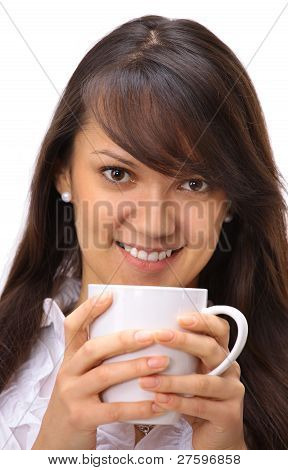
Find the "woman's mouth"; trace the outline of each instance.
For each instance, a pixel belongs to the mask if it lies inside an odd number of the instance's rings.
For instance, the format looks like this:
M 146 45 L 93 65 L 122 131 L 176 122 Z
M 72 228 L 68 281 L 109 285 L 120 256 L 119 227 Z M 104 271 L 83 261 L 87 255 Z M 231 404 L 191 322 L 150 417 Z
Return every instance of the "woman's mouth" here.
M 175 261 L 179 256 L 183 248 L 184 247 L 174 250 L 168 250 L 160 252 L 156 252 L 148 253 L 143 250 L 138 250 L 134 247 L 129 246 L 122 243 L 118 241 L 114 242 L 118 248 L 125 259 L 130 265 L 136 267 L 138 270 L 146 272 L 156 272 L 168 267 L 170 263 Z

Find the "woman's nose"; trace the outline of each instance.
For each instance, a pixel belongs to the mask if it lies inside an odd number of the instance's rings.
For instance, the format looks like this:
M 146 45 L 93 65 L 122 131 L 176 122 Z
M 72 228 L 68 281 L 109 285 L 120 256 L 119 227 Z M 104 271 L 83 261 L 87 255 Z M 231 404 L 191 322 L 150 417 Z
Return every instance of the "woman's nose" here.
M 176 219 L 176 209 L 174 204 L 161 201 L 149 200 L 135 202 L 135 208 L 131 212 L 129 218 L 129 222 L 132 226 L 135 233 L 140 234 L 145 234 L 148 239 L 165 239 L 175 233 Z

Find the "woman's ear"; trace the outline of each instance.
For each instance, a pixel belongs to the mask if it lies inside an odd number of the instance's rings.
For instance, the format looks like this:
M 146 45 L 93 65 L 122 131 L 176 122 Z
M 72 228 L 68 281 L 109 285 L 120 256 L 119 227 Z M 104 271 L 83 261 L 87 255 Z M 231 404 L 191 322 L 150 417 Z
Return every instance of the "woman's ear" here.
M 229 211 L 226 215 L 225 219 L 224 217 L 224 222 L 228 223 L 232 221 L 233 219 L 233 214 L 230 212 Z
M 72 193 L 71 186 L 71 181 L 70 172 L 68 168 L 63 168 L 58 170 L 55 174 L 54 179 L 54 184 L 56 189 L 60 195 L 65 192 L 69 192 Z

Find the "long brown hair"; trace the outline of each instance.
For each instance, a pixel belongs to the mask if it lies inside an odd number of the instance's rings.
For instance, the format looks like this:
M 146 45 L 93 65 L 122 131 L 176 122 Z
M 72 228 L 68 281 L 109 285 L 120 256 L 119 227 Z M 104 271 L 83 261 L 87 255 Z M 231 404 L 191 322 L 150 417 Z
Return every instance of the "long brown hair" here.
M 246 388 L 244 407 L 244 421 L 245 439 L 250 449 L 288 449 L 288 376 L 288 340 L 287 207 L 284 200 L 285 181 L 275 165 L 264 118 L 256 92 L 242 64 L 228 47 L 201 24 L 187 19 L 172 19 L 150 15 L 128 21 L 102 38 L 83 58 L 67 84 L 41 146 L 30 190 L 30 205 L 26 226 L 0 299 L 0 392 L 6 386 L 16 370 L 28 357 L 40 330 L 43 298 L 53 296 L 67 275 L 82 277 L 81 254 L 75 228 L 73 206 L 62 201 L 55 187 L 55 176 L 60 167 L 68 163 L 73 150 L 73 138 L 92 115 L 107 135 L 122 148 L 151 168 L 168 175 L 182 174 L 186 176 L 195 170 L 211 185 L 224 189 L 230 201 L 234 217 L 221 233 L 215 252 L 199 276 L 199 287 L 206 287 L 214 303 L 235 306 L 246 315 L 249 326 L 248 342 L 238 360 L 242 373 L 241 379 Z M 232 320 L 229 348 L 234 344 L 236 331 Z M 64 233 L 68 226 L 70 233 L 69 243 Z M 221 249 L 228 239 L 230 250 Z

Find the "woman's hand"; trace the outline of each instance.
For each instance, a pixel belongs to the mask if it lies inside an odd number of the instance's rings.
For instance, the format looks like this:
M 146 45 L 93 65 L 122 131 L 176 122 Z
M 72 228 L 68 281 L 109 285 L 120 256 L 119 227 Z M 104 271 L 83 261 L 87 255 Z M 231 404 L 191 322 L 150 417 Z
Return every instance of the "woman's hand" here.
M 221 376 L 211 376 L 205 375 L 221 363 L 229 353 L 228 349 L 230 328 L 227 321 L 215 315 L 209 315 L 196 312 L 185 315 L 187 321 L 181 320 L 180 315 L 177 319 L 181 327 L 193 331 L 188 333 L 175 330 L 160 330 L 154 336 L 157 342 L 173 348 L 184 350 L 199 358 L 199 367 L 195 374 L 182 376 L 156 375 L 140 378 L 139 382 L 142 388 L 155 392 L 155 403 L 162 409 L 176 411 L 183 414 L 185 418 L 193 427 L 192 444 L 194 449 L 200 450 L 221 449 L 247 449 L 244 439 L 243 428 L 243 405 L 245 388 L 240 379 L 241 372 L 239 365 L 235 360 L 231 365 Z M 151 388 L 153 377 L 158 379 L 158 384 Z M 183 397 L 177 394 L 192 394 L 192 398 Z M 174 335 L 169 339 L 169 333 Z
M 158 364 L 160 357 L 156 356 L 157 362 L 150 361 L 151 357 L 142 357 L 130 360 L 103 364 L 104 359 L 144 348 L 154 343 L 153 335 L 149 340 L 134 335 L 138 330 L 124 330 L 108 335 L 88 339 L 88 330 L 89 324 L 106 311 L 111 304 L 112 296 L 104 301 L 93 304 L 93 299 L 88 299 L 64 319 L 65 340 L 65 352 L 63 361 L 57 375 L 53 391 L 45 414 L 42 421 L 40 431 L 32 449 L 95 449 L 97 425 L 118 421 L 150 418 L 160 413 L 152 409 L 153 400 L 130 402 L 118 402 L 110 403 L 102 402 L 100 396 L 101 392 L 112 385 L 165 369 L 168 364 L 167 356 L 163 357 L 162 364 Z

